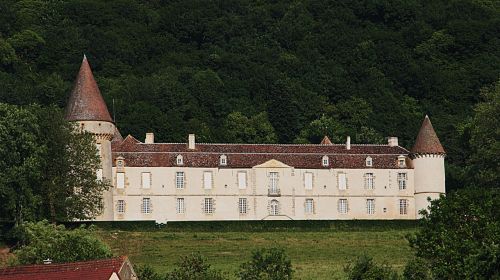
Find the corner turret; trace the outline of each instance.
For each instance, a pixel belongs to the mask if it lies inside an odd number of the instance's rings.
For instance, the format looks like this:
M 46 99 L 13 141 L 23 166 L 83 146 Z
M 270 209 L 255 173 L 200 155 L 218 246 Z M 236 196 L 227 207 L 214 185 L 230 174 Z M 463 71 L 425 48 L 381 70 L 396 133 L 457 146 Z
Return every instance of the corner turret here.
M 415 184 L 415 206 L 417 217 L 422 217 L 417 213 L 422 209 L 426 209 L 429 205 L 428 198 L 435 199 L 439 198 L 440 195 L 445 193 L 445 174 L 444 159 L 446 154 L 428 116 L 426 115 L 419 132 L 414 146 L 411 150 L 410 156 L 414 168 Z
M 102 174 L 102 179 L 106 179 L 112 182 L 112 162 L 111 141 L 117 131 L 94 77 L 85 54 L 66 108 L 65 119 L 76 124 L 79 130 L 88 132 L 94 135 L 101 160 L 101 170 L 97 170 L 97 174 Z M 101 220 L 113 220 L 113 202 L 112 189 L 103 193 L 103 198 L 105 207 L 101 215 L 96 219 Z

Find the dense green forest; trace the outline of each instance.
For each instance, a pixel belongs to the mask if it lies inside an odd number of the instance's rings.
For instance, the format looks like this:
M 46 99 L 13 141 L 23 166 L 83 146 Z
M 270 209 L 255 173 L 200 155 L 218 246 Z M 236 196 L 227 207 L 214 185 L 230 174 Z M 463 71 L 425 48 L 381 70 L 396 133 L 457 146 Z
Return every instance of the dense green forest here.
M 475 104 L 482 101 L 481 89 L 495 85 L 500 75 L 500 3 L 494 0 L 362 0 L 328 1 L 318 0 L 286 1 L 220 0 L 138 1 L 66 0 L 1 0 L 0 5 L 0 102 L 21 105 L 34 103 L 64 107 L 83 55 L 87 55 L 107 104 L 122 134 L 131 134 L 141 139 L 147 131 L 154 131 L 158 141 L 184 142 L 188 133 L 196 133 L 200 142 L 241 142 L 318 143 L 325 133 L 338 143 L 350 134 L 355 143 L 380 142 L 387 136 L 398 136 L 402 145 L 411 147 L 425 114 L 429 115 L 447 152 L 447 188 L 456 188 L 462 186 L 472 149 L 469 139 Z

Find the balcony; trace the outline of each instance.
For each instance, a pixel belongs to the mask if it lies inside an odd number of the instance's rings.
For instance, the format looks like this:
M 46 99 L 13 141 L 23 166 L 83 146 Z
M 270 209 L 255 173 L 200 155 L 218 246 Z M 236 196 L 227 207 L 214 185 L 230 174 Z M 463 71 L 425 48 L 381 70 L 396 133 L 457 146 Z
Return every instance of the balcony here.
M 273 188 L 271 189 L 272 188 L 268 189 L 268 196 L 271 197 L 277 197 L 281 196 L 281 194 L 280 189 L 275 189 Z

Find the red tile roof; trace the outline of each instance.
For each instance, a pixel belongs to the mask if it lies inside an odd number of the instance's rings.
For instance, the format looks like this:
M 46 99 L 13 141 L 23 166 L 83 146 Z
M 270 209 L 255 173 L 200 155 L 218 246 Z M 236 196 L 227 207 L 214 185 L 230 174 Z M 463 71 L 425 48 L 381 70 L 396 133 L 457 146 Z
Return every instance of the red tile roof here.
M 103 121 L 112 122 L 112 119 L 92 73 L 91 69 L 86 57 L 84 56 L 83 60 L 66 108 L 66 113 L 65 118 L 70 121 Z
M 127 258 L 123 256 L 120 257 L 109 259 L 68 263 L 32 265 L 25 266 L 9 267 L 4 269 L 0 269 L 0 279 L 3 280 L 55 280 L 79 280 L 84 279 L 101 280 L 108 280 L 114 272 L 118 275 L 123 265 Z
M 445 154 L 445 151 L 440 142 L 439 138 L 438 138 L 430 120 L 428 116 L 426 115 L 419 132 L 416 140 L 415 144 L 411 150 L 411 154 Z
M 125 165 L 132 167 L 165 167 L 176 166 L 176 157 L 182 154 L 185 167 L 209 167 L 232 168 L 249 168 L 263 163 L 269 160 L 274 159 L 296 168 L 318 169 L 323 168 L 365 168 L 365 159 L 369 154 L 373 160 L 373 168 L 398 168 L 397 160 L 400 155 L 408 155 L 408 150 L 398 146 L 392 147 L 385 145 L 351 145 L 351 149 L 347 150 L 345 145 L 335 144 L 320 145 L 314 144 L 301 145 L 283 144 L 215 144 L 197 143 L 195 150 L 189 150 L 186 143 L 167 143 L 145 144 L 129 135 L 122 143 L 112 143 L 113 159 L 122 156 L 125 160 Z M 227 166 L 219 166 L 219 159 L 222 154 L 227 155 Z M 321 160 L 326 154 L 329 158 L 330 166 L 324 167 Z

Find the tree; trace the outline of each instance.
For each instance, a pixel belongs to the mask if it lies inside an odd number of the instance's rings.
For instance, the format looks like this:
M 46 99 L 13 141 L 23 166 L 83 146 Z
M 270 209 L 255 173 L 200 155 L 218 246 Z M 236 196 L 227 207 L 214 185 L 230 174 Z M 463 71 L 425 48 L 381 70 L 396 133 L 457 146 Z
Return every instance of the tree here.
M 324 136 L 328 136 L 334 143 L 343 143 L 346 139 L 346 130 L 345 126 L 335 119 L 324 115 L 318 119 L 313 121 L 306 126 L 301 130 L 299 135 L 294 142 L 299 143 L 313 143 L 315 144 L 320 143 Z
M 19 249 L 14 250 L 15 259 L 14 263 L 25 264 L 41 264 L 46 259 L 50 259 L 55 263 L 72 262 L 99 259 L 108 258 L 112 256 L 111 250 L 107 245 L 97 238 L 92 228 L 86 228 L 82 227 L 72 230 L 68 230 L 62 225 L 49 224 L 46 220 L 37 223 L 29 222 L 25 223 L 13 229 L 14 235 L 18 240 L 21 245 Z
M 46 159 L 41 167 L 41 177 L 38 183 L 40 196 L 43 198 L 41 212 L 45 214 L 44 216 L 52 221 L 65 221 L 77 219 L 94 219 L 101 211 L 103 206 L 102 193 L 110 187 L 110 182 L 96 179 L 97 170 L 100 166 L 100 160 L 93 135 L 77 131 L 74 126 L 63 118 L 62 111 L 55 107 L 49 107 L 38 110 L 39 122 L 42 129 L 39 137 L 45 148 L 43 157 Z
M 421 258 L 415 258 L 411 260 L 405 265 L 405 266 L 403 274 L 403 279 L 408 280 L 433 280 L 432 276 L 430 272 L 428 261 L 425 260 Z
M 0 211 L 0 219 L 19 223 L 25 220 L 31 220 L 37 217 L 37 210 L 43 200 L 41 194 L 36 191 L 32 188 L 40 177 L 40 168 L 43 161 L 42 154 L 46 151 L 39 139 L 40 129 L 36 115 L 27 108 L 0 103 Z
M 352 280 L 397 280 L 399 276 L 397 273 L 388 266 L 384 264 L 380 265 L 374 262 L 372 258 L 367 256 L 360 256 L 357 260 L 353 265 L 347 265 L 344 269 L 347 275 L 347 279 Z
M 165 280 L 200 280 L 202 279 L 207 280 L 222 280 L 226 278 L 218 271 L 211 268 L 211 265 L 206 263 L 206 259 L 199 254 L 193 254 L 188 256 L 183 257 L 178 265 L 178 267 L 171 272 L 166 275 Z
M 500 188 L 472 187 L 458 190 L 431 202 L 429 209 L 421 212 L 422 216 L 420 229 L 414 236 L 410 237 L 410 244 L 416 251 L 416 257 L 427 260 L 433 276 L 438 279 L 492 279 L 500 277 Z
M 277 139 L 274 129 L 270 123 L 265 112 L 260 113 L 249 118 L 244 115 L 240 112 L 231 112 L 226 118 L 223 125 L 224 137 L 225 141 L 232 143 L 276 143 Z
M 246 262 L 241 265 L 237 275 L 241 280 L 283 280 L 292 279 L 293 273 L 292 265 L 290 260 L 283 249 L 279 248 L 270 248 L 268 249 L 262 249 L 254 251 L 250 261 Z
M 468 160 L 468 166 L 467 171 L 469 182 L 486 187 L 500 187 L 500 163 L 497 156 L 500 155 L 500 131 L 499 127 L 500 119 L 500 80 L 493 85 L 485 88 L 480 92 L 484 100 L 475 106 L 474 115 L 467 125 L 470 134 L 470 138 L 469 142 L 471 150 L 471 154 Z

